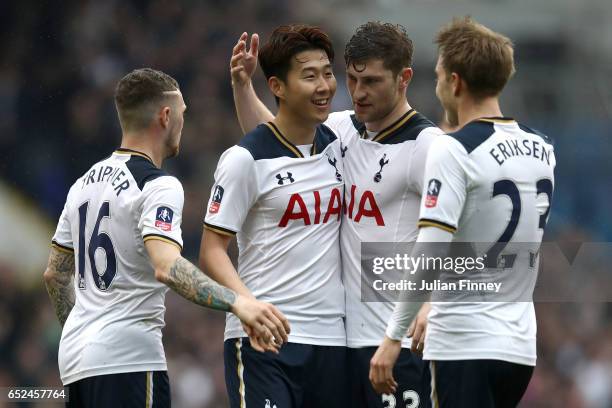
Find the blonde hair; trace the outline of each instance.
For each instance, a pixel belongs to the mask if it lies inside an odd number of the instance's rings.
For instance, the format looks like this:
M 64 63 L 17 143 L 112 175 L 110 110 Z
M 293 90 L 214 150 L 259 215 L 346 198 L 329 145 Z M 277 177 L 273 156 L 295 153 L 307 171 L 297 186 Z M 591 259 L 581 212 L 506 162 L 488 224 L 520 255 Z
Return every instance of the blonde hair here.
M 494 96 L 499 94 L 515 71 L 513 56 L 514 52 L 512 42 L 508 37 L 493 31 L 467 16 L 462 18 L 456 18 L 449 24 L 443 27 L 438 33 L 435 40 L 441 59 L 442 66 L 448 75 L 454 72 L 460 76 L 467 84 L 471 93 L 479 97 Z

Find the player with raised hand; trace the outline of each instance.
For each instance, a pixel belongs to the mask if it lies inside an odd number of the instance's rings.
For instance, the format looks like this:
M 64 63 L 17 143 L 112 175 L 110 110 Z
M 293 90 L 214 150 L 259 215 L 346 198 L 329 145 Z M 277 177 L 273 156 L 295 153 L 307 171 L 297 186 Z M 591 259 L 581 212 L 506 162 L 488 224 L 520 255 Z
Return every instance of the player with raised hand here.
M 164 325 L 164 299 L 168 287 L 192 302 L 205 307 L 234 313 L 259 338 L 266 349 L 277 352 L 279 342 L 287 339 L 288 322 L 274 306 L 241 295 L 216 283 L 182 256 L 181 222 L 184 196 L 181 183 L 161 169 L 164 159 L 178 154 L 186 106 L 176 81 L 165 73 L 147 68 L 133 71 L 120 80 L 116 88 L 115 101 L 122 129 L 121 147 L 107 158 L 95 164 L 72 185 L 52 241 L 52 247 L 44 277 L 49 295 L 63 329 L 58 354 L 60 375 L 70 394 L 68 406 L 82 407 L 151 406 L 170 407 L 170 391 L 161 329 Z
M 327 119 L 337 84 L 332 70 L 333 50 L 329 37 L 317 27 L 305 25 L 289 25 L 276 28 L 258 56 L 269 87 L 279 105 L 278 114 L 248 132 L 238 144 L 225 151 L 219 161 L 207 210 L 199 260 L 211 277 L 241 294 L 274 303 L 292 323 L 288 341 L 277 355 L 253 353 L 254 342 L 248 340 L 237 319 L 228 314 L 225 335 L 226 384 L 231 406 L 326 407 L 346 406 L 346 338 L 344 324 L 344 288 L 341 280 L 338 238 L 342 208 L 343 174 L 339 142 L 334 133 L 321 123 Z M 234 50 L 233 61 L 251 59 L 250 70 L 254 69 L 252 58 L 257 48 L 257 39 L 251 42 L 250 51 L 246 51 L 245 38 Z M 237 235 L 239 255 L 236 270 L 227 254 L 228 244 Z M 245 72 L 235 68 L 233 76 L 240 76 Z
M 239 76 L 241 77 L 241 82 L 247 82 L 252 76 L 257 66 L 257 60 L 259 51 L 259 36 L 255 32 L 251 37 L 250 44 L 247 48 L 248 33 L 244 32 L 240 37 L 239 40 L 233 49 L 232 56 L 230 63 L 230 69 L 232 77 Z
M 346 322 L 351 406 L 382 407 L 400 404 L 425 407 L 429 405 L 429 372 L 417 353 L 422 349 L 428 306 L 424 307 L 407 334 L 413 338 L 406 338 L 396 374 L 399 383 L 394 392 L 382 396 L 375 393 L 368 378 L 370 360 L 380 341 L 393 308 L 392 302 L 361 302 L 361 242 L 414 241 L 417 235 L 418 206 L 420 201 L 426 154 L 430 143 L 442 132 L 423 116 L 412 108 L 405 97 L 413 74 L 411 66 L 413 45 L 402 26 L 377 22 L 370 22 L 359 27 L 346 45 L 344 55 L 347 71 L 347 84 L 355 110 L 332 113 L 325 124 L 335 132 L 341 141 L 344 171 L 346 210 L 342 221 L 341 242 L 343 278 L 346 289 Z M 234 49 L 230 65 L 236 109 L 243 130 L 273 116 L 258 98 L 250 81 L 254 72 L 257 47 L 256 33 L 251 38 L 251 45 L 246 52 L 247 34 L 243 33 Z
M 445 110 L 448 123 L 460 129 L 437 138 L 429 149 L 419 223 L 420 230 L 413 255 L 429 257 L 445 257 L 452 242 L 470 243 L 476 254 L 486 254 L 486 265 L 492 277 L 520 282 L 528 294 L 517 298 L 514 292 L 486 303 L 475 300 L 432 303 L 423 357 L 431 362 L 433 405 L 443 407 L 516 407 L 525 392 L 536 362 L 536 322 L 533 304 L 530 300 L 537 276 L 537 253 L 550 210 L 553 192 L 555 159 L 553 146 L 549 138 L 513 119 L 502 115 L 498 97 L 514 72 L 513 47 L 509 39 L 466 17 L 454 20 L 440 30 L 436 38 L 438 50 L 436 94 Z M 388 324 L 385 338 L 372 361 L 371 378 L 374 387 L 380 392 L 388 392 L 395 384 L 392 371 L 406 327 L 418 310 L 413 294 L 403 293 Z M 418 282 L 429 278 L 430 270 L 422 268 L 406 278 Z M 453 270 L 441 270 L 439 278 L 443 283 L 451 281 L 458 276 Z M 521 251 L 517 243 L 528 245 L 531 252 Z

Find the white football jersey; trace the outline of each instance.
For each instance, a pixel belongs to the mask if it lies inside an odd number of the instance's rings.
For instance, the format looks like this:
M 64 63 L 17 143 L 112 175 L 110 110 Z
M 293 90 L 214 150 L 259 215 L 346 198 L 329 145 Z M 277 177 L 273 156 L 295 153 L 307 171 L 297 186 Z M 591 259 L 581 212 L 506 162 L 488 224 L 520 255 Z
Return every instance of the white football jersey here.
M 419 226 L 435 226 L 454 233 L 453 242 L 472 242 L 477 254 L 487 254 L 487 261 L 493 261 L 500 278 L 507 277 L 523 282 L 532 294 L 537 276 L 537 262 L 524 250 L 520 256 L 512 255 L 518 243 L 529 243 L 537 253 L 549 212 L 553 193 L 555 158 L 553 147 L 549 138 L 511 119 L 504 118 L 479 119 L 469 123 L 457 132 L 437 138 L 432 145 L 428 157 Z M 525 365 L 536 365 L 536 322 L 533 302 L 441 302 L 432 304 L 426 338 L 424 358 L 430 360 L 497 359 Z M 456 279 L 453 271 L 441 271 L 440 281 Z M 513 259 L 511 264 L 497 264 L 502 259 Z
M 281 134 L 273 123 L 260 125 L 244 137 L 240 143 L 224 152 L 219 161 L 205 219 L 205 227 L 222 234 L 237 235 L 239 254 L 237 270 L 241 279 L 257 299 L 274 304 L 287 318 L 291 325 L 290 342 L 307 344 L 342 346 L 346 344 L 344 322 L 344 288 L 341 280 L 339 234 L 343 192 L 343 172 L 338 141 L 334 133 L 323 125 L 318 127 L 310 154 L 306 158 L 300 150 Z M 240 321 L 232 314 L 227 314 L 225 339 L 245 337 Z
M 361 242 L 414 242 L 418 234 L 417 223 L 427 150 L 433 140 L 443 132 L 415 110 L 410 110 L 393 124 L 381 131 L 370 140 L 365 139 L 365 125 L 357 121 L 352 111 L 347 111 L 332 113 L 325 124 L 337 133 L 341 141 L 341 152 L 345 172 L 345 209 L 341 229 L 342 275 L 346 293 L 346 317 L 347 345 L 352 348 L 378 346 L 384 335 L 387 322 L 393 312 L 394 302 L 363 302 L 361 296 Z M 405 338 L 404 347 L 410 347 L 410 340 Z
M 154 271 L 143 242 L 150 239 L 159 239 L 183 247 L 180 227 L 184 196 L 181 182 L 156 167 L 146 155 L 126 149 L 118 149 L 111 156 L 95 164 L 71 187 L 52 242 L 56 248 L 74 253 L 76 270 L 74 283 L 76 301 L 63 329 L 59 349 L 59 367 L 62 383 L 67 384 L 92 376 L 141 371 L 167 370 L 161 330 L 164 325 L 164 300 L 167 287 L 155 280 Z

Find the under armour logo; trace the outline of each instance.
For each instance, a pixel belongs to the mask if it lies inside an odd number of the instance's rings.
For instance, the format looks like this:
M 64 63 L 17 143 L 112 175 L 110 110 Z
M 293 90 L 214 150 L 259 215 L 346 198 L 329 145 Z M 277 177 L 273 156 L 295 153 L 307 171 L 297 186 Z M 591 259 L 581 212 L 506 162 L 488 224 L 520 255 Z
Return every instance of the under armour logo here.
M 390 160 L 386 159 L 386 152 L 380 160 L 379 159 L 380 170 L 375 174 L 374 179 L 375 182 L 380 182 L 382 178 L 382 174 L 381 173 L 383 169 L 384 166 L 390 162 L 388 161 Z
M 278 185 L 284 185 L 285 181 L 285 180 L 289 180 L 290 183 L 292 183 L 296 180 L 292 177 L 292 173 L 291 172 L 287 172 L 287 176 L 285 177 L 284 177 L 279 173 L 280 174 L 276 174 L 276 178 L 278 181 Z
M 276 404 L 271 404 L 271 403 L 269 399 L 265 399 L 265 407 L 263 408 L 277 408 Z
M 333 166 L 335 170 L 335 176 L 337 180 L 337 181 L 341 182 L 342 181 L 342 177 L 338 170 L 336 166 L 337 160 L 334 156 L 332 159 L 332 157 L 328 155 L 328 160 L 329 164 Z
M 344 159 L 347 150 L 348 148 L 348 146 L 343 147 L 342 142 L 340 144 L 341 155 Z

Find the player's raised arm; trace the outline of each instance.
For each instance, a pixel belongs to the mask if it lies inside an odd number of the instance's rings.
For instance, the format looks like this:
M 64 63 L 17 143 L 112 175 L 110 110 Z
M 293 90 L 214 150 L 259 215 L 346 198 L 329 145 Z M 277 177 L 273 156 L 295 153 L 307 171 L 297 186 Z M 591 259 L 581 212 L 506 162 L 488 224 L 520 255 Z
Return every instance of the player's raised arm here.
M 155 239 L 145 240 L 145 246 L 155 270 L 155 276 L 157 280 L 165 284 L 186 299 L 205 307 L 234 313 L 242 321 L 254 329 L 257 335 L 269 343 L 273 338 L 287 340 L 287 330 L 288 324 L 282 313 L 272 305 L 238 294 L 232 290 L 218 284 L 207 276 L 198 268 L 180 255 L 179 248 L 171 243 Z
M 63 327 L 75 303 L 75 295 L 73 283 L 73 278 L 75 271 L 75 261 L 73 252 L 54 245 L 51 249 L 47 266 L 43 276 L 45 281 L 46 288 L 61 326 Z
M 236 45 L 234 46 L 230 63 L 230 70 L 232 81 L 233 94 L 237 116 L 243 133 L 246 133 L 261 123 L 267 122 L 272 120 L 274 116 L 258 97 L 252 85 L 252 78 L 257 66 L 259 38 L 257 33 L 252 34 L 249 47 L 247 51 L 248 34 L 245 32 L 240 37 Z

